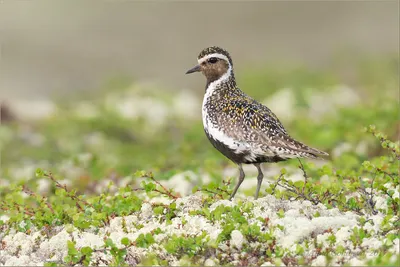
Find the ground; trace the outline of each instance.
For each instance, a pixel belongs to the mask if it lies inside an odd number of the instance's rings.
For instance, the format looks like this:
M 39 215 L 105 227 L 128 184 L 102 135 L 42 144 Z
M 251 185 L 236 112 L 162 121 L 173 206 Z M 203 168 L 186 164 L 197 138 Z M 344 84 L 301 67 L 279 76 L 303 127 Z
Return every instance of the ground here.
M 326 159 L 294 161 L 263 165 L 265 180 L 258 200 L 253 199 L 256 182 L 256 167 L 245 166 L 246 178 L 233 202 L 227 200 L 237 179 L 237 168 L 212 148 L 204 134 L 201 123 L 201 95 L 189 90 L 172 92 L 161 90 L 160 85 L 116 79 L 107 84 L 104 92 L 70 101 L 14 102 L 4 104 L 0 130 L 2 165 L 0 180 L 0 265 L 191 265 L 248 265 L 252 266 L 307 265 L 396 265 L 399 261 L 399 187 L 398 98 L 398 58 L 361 59 L 351 85 L 340 82 L 335 75 L 336 69 L 313 71 L 302 68 L 290 68 L 279 72 L 270 67 L 247 71 L 238 82 L 244 91 L 266 104 L 276 113 L 293 137 L 330 154 Z

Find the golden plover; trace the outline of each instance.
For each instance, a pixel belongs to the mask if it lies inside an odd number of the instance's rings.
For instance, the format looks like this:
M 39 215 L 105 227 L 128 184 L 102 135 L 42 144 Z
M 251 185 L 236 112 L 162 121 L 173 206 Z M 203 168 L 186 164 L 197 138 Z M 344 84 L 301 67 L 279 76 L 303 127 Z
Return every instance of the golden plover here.
M 254 164 L 258 171 L 255 199 L 258 197 L 263 178 L 263 174 L 259 164 L 266 162 L 278 162 L 293 158 L 316 158 L 321 155 L 329 155 L 324 152 L 305 145 L 291 138 L 276 116 L 270 109 L 248 96 L 237 87 L 234 74 L 232 60 L 228 52 L 220 47 L 213 46 L 205 49 L 198 55 L 198 64 L 185 73 L 202 72 L 207 80 L 205 93 L 202 106 L 202 116 L 204 128 L 206 135 L 214 147 L 229 159 L 238 165 L 240 175 L 230 199 L 234 197 L 245 177 L 242 164 Z

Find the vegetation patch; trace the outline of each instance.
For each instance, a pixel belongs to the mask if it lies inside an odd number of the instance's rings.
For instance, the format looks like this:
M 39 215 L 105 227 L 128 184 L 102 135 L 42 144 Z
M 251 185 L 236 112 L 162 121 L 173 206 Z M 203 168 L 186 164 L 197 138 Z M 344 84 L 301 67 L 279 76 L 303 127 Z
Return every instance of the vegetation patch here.
M 2 165 L 0 180 L 0 265 L 88 266 L 109 265 L 232 265 L 239 266 L 350 265 L 394 265 L 400 261 L 399 210 L 399 166 L 400 160 L 398 110 L 398 101 L 392 96 L 396 91 L 393 74 L 393 62 L 363 62 L 356 85 L 352 87 L 337 85 L 333 70 L 315 73 L 303 70 L 274 73 L 266 69 L 243 77 L 244 86 L 250 95 L 260 96 L 259 84 L 266 84 L 274 88 L 264 96 L 276 103 L 292 94 L 291 108 L 295 113 L 281 110 L 287 117 L 278 114 L 293 137 L 330 153 L 326 160 L 293 160 L 263 167 L 266 175 L 258 201 L 253 199 L 257 173 L 249 171 L 244 183 L 233 201 L 227 200 L 232 191 L 237 175 L 233 166 L 211 147 L 203 132 L 200 117 L 192 116 L 184 102 L 188 99 L 201 103 L 201 97 L 178 92 L 173 94 L 163 93 L 155 86 L 111 83 L 113 90 L 94 100 L 82 99 L 58 106 L 54 113 L 40 120 L 27 122 L 20 118 L 12 119 L 0 126 Z

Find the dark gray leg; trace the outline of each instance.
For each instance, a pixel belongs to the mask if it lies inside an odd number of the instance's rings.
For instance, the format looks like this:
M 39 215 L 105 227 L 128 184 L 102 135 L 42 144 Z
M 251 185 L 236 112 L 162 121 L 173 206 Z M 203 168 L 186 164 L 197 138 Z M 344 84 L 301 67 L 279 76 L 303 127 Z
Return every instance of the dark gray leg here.
M 258 184 L 257 182 L 257 187 L 255 195 L 255 199 L 257 199 L 259 194 L 260 189 L 263 179 L 264 175 L 263 174 L 259 163 L 255 164 L 253 164 L 257 167 L 258 173 L 257 180 Z
M 229 200 L 233 200 L 232 199 L 235 195 L 238 189 L 243 181 L 245 177 L 245 174 L 242 168 L 242 165 L 240 164 L 238 164 L 240 174 L 239 175 L 238 183 L 237 183 L 236 187 L 235 187 L 233 192 L 229 199 Z

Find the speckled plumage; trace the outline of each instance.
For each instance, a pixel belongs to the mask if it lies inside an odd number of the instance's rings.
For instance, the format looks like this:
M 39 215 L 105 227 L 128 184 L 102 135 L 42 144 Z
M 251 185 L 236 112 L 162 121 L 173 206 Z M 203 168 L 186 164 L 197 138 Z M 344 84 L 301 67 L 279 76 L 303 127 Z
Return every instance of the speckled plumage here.
M 291 138 L 277 117 L 270 109 L 248 96 L 237 87 L 233 70 L 232 59 L 227 51 L 218 47 L 210 47 L 203 50 L 198 57 L 199 65 L 187 72 L 202 71 L 207 79 L 206 91 L 203 101 L 202 113 L 204 129 L 206 134 L 213 146 L 229 159 L 238 164 L 240 173 L 239 182 L 230 198 L 233 197 L 244 178 L 244 173 L 240 164 L 254 164 L 259 171 L 258 180 L 258 185 L 255 197 L 257 199 L 263 176 L 259 164 L 265 162 L 277 162 L 292 158 L 302 157 L 315 158 L 319 155 L 328 155 L 326 153 L 307 146 Z
M 233 160 L 237 163 L 254 163 L 279 161 L 297 156 L 314 158 L 323 152 L 308 147 L 301 143 L 296 141 L 289 136 L 277 117 L 265 106 L 259 103 L 242 92 L 239 88 L 228 86 L 235 82 L 230 81 L 221 84 L 206 100 L 203 106 L 203 116 L 207 116 L 215 128 L 218 128 L 227 135 L 240 142 L 247 142 L 249 149 L 245 151 L 241 151 L 242 158 L 238 160 Z

